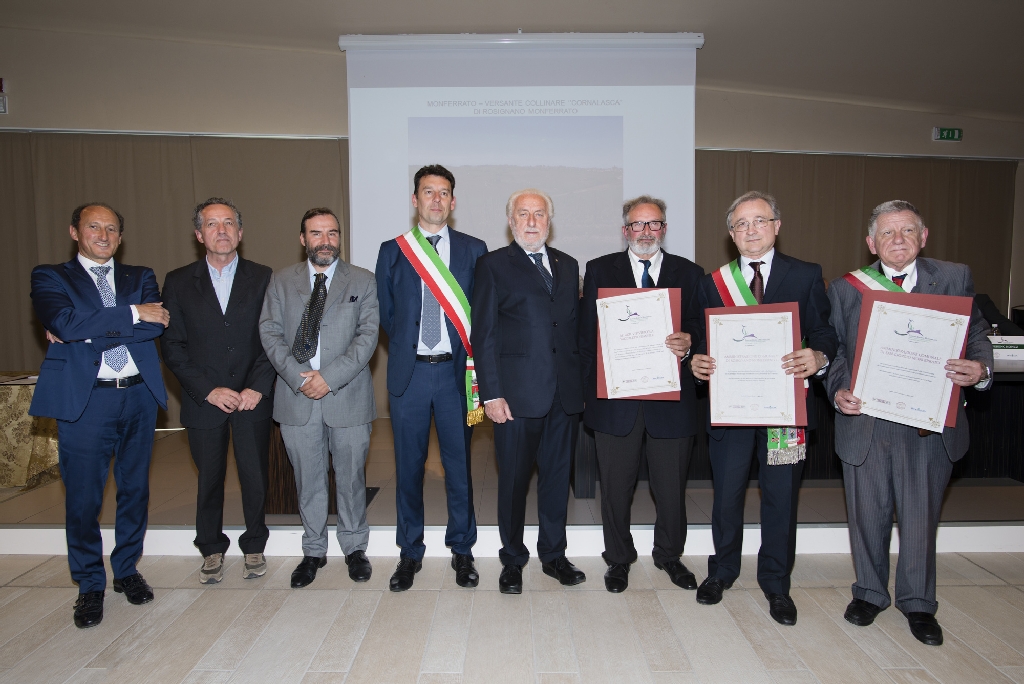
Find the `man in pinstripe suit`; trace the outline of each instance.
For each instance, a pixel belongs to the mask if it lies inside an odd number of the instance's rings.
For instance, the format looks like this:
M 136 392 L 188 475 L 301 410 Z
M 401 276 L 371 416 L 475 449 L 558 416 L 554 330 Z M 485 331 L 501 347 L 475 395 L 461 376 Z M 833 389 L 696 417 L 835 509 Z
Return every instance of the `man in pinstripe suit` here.
M 861 401 L 851 393 L 851 377 L 864 287 L 852 274 L 834 280 L 827 292 L 832 305 L 831 322 L 840 340 L 839 350 L 828 373 L 827 390 L 838 412 L 835 422 L 835 448 L 843 464 L 850 537 L 857 579 L 852 588 L 853 597 L 844 618 L 859 627 L 871 624 L 878 613 L 889 606 L 889 549 L 894 505 L 899 523 L 900 546 L 895 585 L 895 606 L 906 615 L 912 634 L 924 644 L 941 645 L 943 633 L 934 616 L 938 606 L 936 599 L 935 540 L 943 494 L 955 463 L 968 449 L 969 430 L 963 405 L 958 406 L 956 425 L 935 433 L 861 414 Z M 879 283 L 871 289 L 902 289 L 906 292 L 973 297 L 974 289 L 970 269 L 965 265 L 917 257 L 929 234 L 917 209 L 907 201 L 895 200 L 876 206 L 869 223 L 867 245 L 880 260 L 860 272 L 872 276 L 862 281 Z M 980 311 L 973 306 L 965 359 L 950 359 L 945 366 L 948 376 L 956 385 L 984 390 L 991 385 L 992 350 Z

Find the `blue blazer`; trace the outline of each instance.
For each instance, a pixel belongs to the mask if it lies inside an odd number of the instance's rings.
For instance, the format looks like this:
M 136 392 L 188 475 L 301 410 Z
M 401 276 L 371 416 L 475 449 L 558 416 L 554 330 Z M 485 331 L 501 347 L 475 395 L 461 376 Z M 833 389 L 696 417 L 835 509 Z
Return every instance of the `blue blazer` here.
M 419 329 L 422 306 L 422 280 L 400 249 L 396 240 L 392 239 L 381 244 L 375 271 L 380 314 L 380 325 L 388 337 L 387 389 L 390 394 L 402 397 L 408 386 L 413 372 L 419 341 Z M 486 245 L 482 240 L 448 228 L 451 245 L 449 269 L 463 290 L 469 303 L 473 301 L 474 271 L 477 259 L 488 251 Z M 448 335 L 451 342 L 457 385 L 465 396 L 465 370 L 467 353 L 453 324 L 446 318 Z
M 765 304 L 797 302 L 799 306 L 800 334 L 809 348 L 824 353 L 831 363 L 836 357 L 839 344 L 836 333 L 829 322 L 831 307 L 827 295 L 820 265 L 799 260 L 783 254 L 776 249 L 763 300 Z M 693 346 L 694 353 L 707 354 L 706 324 L 704 311 L 708 308 L 722 307 L 723 303 L 711 274 L 706 274 L 700 281 L 696 296 L 696 307 L 689 309 L 698 316 L 690 322 L 690 327 L 699 333 L 694 339 Z M 816 429 L 816 416 L 813 390 L 807 393 L 807 429 Z M 706 426 L 712 438 L 720 441 L 728 428 L 710 426 L 710 412 Z
M 66 343 L 50 344 L 42 364 L 29 413 L 35 416 L 46 416 L 65 421 L 75 421 L 82 415 L 91 395 L 104 351 L 125 344 L 159 406 L 166 409 L 167 397 L 154 340 L 164 332 L 164 325 L 140 321 L 134 325 L 130 305 L 161 301 L 155 274 L 149 267 L 128 266 L 113 261 L 117 305 L 104 307 L 94 280 L 76 258 L 63 264 L 39 265 L 31 273 L 31 294 L 35 314 L 44 327 Z

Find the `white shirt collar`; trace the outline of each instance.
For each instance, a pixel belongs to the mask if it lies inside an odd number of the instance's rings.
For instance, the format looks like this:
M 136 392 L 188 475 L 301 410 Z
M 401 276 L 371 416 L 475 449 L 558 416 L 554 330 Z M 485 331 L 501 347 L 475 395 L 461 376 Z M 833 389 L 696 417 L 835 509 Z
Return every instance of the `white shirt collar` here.
M 340 259 L 340 258 L 334 261 L 323 273 L 325 273 L 327 277 L 327 282 L 329 283 L 335 272 Z M 311 261 L 307 260 L 307 266 L 311 284 L 315 282 L 315 275 L 318 273 Z
M 79 253 L 78 258 L 79 262 L 90 275 L 94 275 L 90 270 L 90 268 L 99 266 L 100 267 L 110 267 L 112 273 L 113 267 L 113 259 L 108 260 L 106 263 L 99 263 L 89 259 Z
M 661 265 L 663 258 L 663 252 L 660 248 L 654 255 L 648 258 L 651 263 L 650 269 L 654 269 Z M 640 261 L 640 257 L 633 253 L 631 249 L 627 247 L 627 252 L 632 263 L 636 268 Z
M 430 236 L 435 235 L 441 236 L 440 242 L 444 242 L 449 240 L 449 229 L 446 223 L 437 233 L 431 233 L 427 231 L 421 226 L 417 224 L 425 238 L 429 238 Z
M 751 259 L 741 255 L 740 258 L 740 268 L 749 268 L 751 262 L 758 261 L 763 263 L 762 271 L 766 268 L 770 271 L 775 251 L 773 246 L 767 253 L 756 259 Z
M 236 251 L 234 259 L 226 265 L 219 271 L 210 263 L 208 255 L 206 261 L 212 278 L 232 277 L 236 271 L 239 260 L 239 257 Z

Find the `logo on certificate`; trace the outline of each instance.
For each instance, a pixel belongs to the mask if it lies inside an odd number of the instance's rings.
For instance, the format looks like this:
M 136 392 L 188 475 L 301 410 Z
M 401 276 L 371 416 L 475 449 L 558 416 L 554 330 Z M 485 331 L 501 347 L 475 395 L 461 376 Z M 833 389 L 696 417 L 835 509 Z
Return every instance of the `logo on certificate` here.
M 927 342 L 931 342 L 936 341 L 932 338 L 926 337 L 921 330 L 921 326 L 915 326 L 915 323 L 913 319 L 908 319 L 905 333 L 897 330 L 892 331 L 897 335 L 906 338 L 908 342 L 916 343 Z
M 739 333 L 739 337 L 732 337 L 732 340 L 745 346 L 750 346 L 763 344 L 769 341 L 768 339 L 758 337 L 755 333 L 748 331 L 747 326 L 741 325 L 741 329 Z

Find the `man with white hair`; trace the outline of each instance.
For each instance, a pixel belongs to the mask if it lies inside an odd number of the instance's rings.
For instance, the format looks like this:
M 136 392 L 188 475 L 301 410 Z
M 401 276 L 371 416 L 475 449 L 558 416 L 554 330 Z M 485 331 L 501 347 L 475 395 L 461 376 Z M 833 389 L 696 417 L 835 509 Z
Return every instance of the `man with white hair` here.
M 481 256 L 477 261 L 472 306 L 474 317 L 471 338 L 480 392 L 487 416 L 494 422 L 495 451 L 499 467 L 498 521 L 502 547 L 499 553 L 503 568 L 498 582 L 501 593 L 522 593 L 522 568 L 529 560 L 529 551 L 523 542 L 527 491 L 535 463 L 538 471 L 539 534 L 537 548 L 544 572 L 566 586 L 584 582 L 587 577 L 566 559 L 566 521 L 570 466 L 577 416 L 584 408 L 581 367 L 576 337 L 579 296 L 579 270 L 577 261 L 565 253 L 546 246 L 553 209 L 551 198 L 540 190 L 528 189 L 513 193 L 505 207 L 514 243 Z
M 941 645 L 942 631 L 934 616 L 938 606 L 936 599 L 936 535 L 943 495 L 955 463 L 968 449 L 969 429 L 963 404 L 958 406 L 955 426 L 932 432 L 861 414 L 861 400 L 851 393 L 851 379 L 863 292 L 873 290 L 971 297 L 975 294 L 970 270 L 966 265 L 918 257 L 930 234 L 917 209 L 911 203 L 897 199 L 878 205 L 871 215 L 866 241 L 871 253 L 880 257 L 875 263 L 834 280 L 827 293 L 832 306 L 830 322 L 838 335 L 839 347 L 827 377 L 827 391 L 838 412 L 835 421 L 835 447 L 843 465 L 851 545 L 857 578 L 844 618 L 855 626 L 868 626 L 891 602 L 889 591 L 889 552 L 894 506 L 899 523 L 900 543 L 895 585 L 895 605 L 906 616 L 913 636 L 926 645 Z M 965 359 L 948 359 L 945 369 L 952 382 L 962 387 L 989 388 L 991 380 L 992 350 L 981 313 L 975 304 L 972 311 Z

